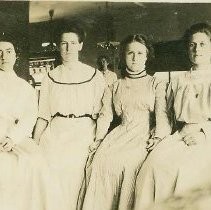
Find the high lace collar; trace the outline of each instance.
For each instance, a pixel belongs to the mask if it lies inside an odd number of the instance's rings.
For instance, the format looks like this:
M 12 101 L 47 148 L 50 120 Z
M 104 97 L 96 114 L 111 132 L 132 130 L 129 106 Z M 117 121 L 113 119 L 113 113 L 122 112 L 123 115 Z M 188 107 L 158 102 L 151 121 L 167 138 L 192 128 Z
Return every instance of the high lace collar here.
M 147 74 L 145 68 L 142 69 L 138 72 L 134 72 L 130 71 L 127 67 L 126 70 L 126 76 L 129 78 L 134 79 L 141 78 L 147 76 Z

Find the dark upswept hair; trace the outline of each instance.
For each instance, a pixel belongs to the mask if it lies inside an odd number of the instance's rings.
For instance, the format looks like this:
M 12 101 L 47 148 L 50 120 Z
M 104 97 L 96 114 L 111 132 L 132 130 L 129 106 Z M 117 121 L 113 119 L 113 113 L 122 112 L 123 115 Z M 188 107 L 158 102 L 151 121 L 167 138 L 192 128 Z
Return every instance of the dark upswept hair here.
M 125 54 L 128 43 L 129 44 L 133 42 L 138 42 L 146 46 L 147 50 L 147 59 L 146 66 L 154 57 L 154 50 L 151 44 L 148 40 L 145 35 L 141 34 L 134 34 L 126 37 L 120 44 L 120 60 L 119 67 L 121 71 L 122 76 L 125 77 L 126 75 L 126 65 Z
M 16 52 L 17 48 L 17 44 L 15 40 L 14 36 L 11 35 L 11 34 L 3 32 L 0 32 L 0 42 L 8 42 L 12 44 Z
M 86 33 L 84 29 L 84 27 L 82 23 L 83 22 L 75 21 L 62 20 L 58 27 L 57 26 L 56 33 L 56 41 L 58 45 L 61 39 L 62 34 L 66 33 L 70 33 L 70 32 L 74 33 L 78 35 L 79 43 L 84 42 L 84 41 L 86 37 Z
M 185 44 L 186 50 L 188 46 L 188 45 L 193 34 L 200 32 L 201 33 L 205 33 L 210 39 L 211 42 L 211 26 L 209 24 L 202 22 L 203 23 L 198 23 L 193 25 L 188 29 L 186 31 L 183 37 L 183 39 Z
M 107 62 L 110 63 L 110 58 L 106 55 L 100 55 L 97 59 L 96 64 L 97 62 L 97 66 L 101 65 L 101 61 L 103 58 L 106 59 Z

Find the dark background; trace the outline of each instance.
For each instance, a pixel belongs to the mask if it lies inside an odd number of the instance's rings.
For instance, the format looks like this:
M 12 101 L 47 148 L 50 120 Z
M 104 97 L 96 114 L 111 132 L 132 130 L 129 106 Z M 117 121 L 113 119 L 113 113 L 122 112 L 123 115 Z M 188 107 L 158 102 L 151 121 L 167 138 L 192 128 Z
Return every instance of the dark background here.
M 17 74 L 21 77 L 25 79 L 27 79 L 28 75 L 28 71 L 29 67 L 28 63 L 29 51 L 29 35 L 28 31 L 29 21 L 29 2 L 17 2 L 12 1 L 8 2 L 4 1 L 3 3 L 1 0 L 0 5 L 0 31 L 1 35 L 2 33 L 9 34 L 14 40 L 14 44 L 16 49 L 17 57 L 18 55 L 17 61 L 15 65 L 15 70 Z
M 15 43 L 17 43 L 19 58 L 15 67 L 17 74 L 25 79 L 28 77 L 28 59 L 32 57 L 46 56 L 55 54 L 41 47 L 42 42 L 48 42 L 53 38 L 57 28 L 61 23 L 61 19 L 77 20 L 81 20 L 87 31 L 87 38 L 84 44 L 84 49 L 80 56 L 82 61 L 94 67 L 96 66 L 96 57 L 101 54 L 108 54 L 114 60 L 112 60 L 116 69 L 118 65 L 118 48 L 115 50 L 107 50 L 97 47 L 97 43 L 108 40 L 113 41 L 120 41 L 129 34 L 140 33 L 146 34 L 153 44 L 155 49 L 156 60 L 151 66 L 151 71 L 175 71 L 186 70 L 189 66 L 183 43 L 181 40 L 185 30 L 193 24 L 200 22 L 206 22 L 211 23 L 211 4 L 205 3 L 161 3 L 121 2 L 61 2 L 46 2 L 36 1 L 30 2 L 22 1 L 0 1 L 0 32 L 7 32 L 13 34 Z M 52 23 L 50 23 L 49 10 L 54 9 L 54 14 Z

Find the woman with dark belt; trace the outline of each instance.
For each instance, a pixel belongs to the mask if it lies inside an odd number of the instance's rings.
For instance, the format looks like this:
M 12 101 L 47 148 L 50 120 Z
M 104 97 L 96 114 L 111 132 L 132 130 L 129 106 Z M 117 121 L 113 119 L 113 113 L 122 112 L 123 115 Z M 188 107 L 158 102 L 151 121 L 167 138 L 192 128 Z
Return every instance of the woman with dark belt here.
M 40 94 L 39 117 L 36 126 L 34 137 L 43 149 L 52 170 L 59 178 L 62 188 L 64 198 L 67 209 L 76 209 L 76 205 L 79 191 L 82 181 L 84 168 L 88 154 L 90 144 L 101 139 L 106 135 L 108 126 L 112 120 L 111 97 L 110 91 L 106 84 L 102 74 L 97 70 L 79 61 L 79 53 L 82 49 L 85 36 L 84 30 L 77 24 L 69 24 L 67 23 L 61 26 L 59 44 L 62 61 L 62 65 L 49 72 L 47 76 L 43 80 Z M 105 101 L 102 97 L 108 95 Z
M 148 157 L 138 175 L 136 185 L 136 195 L 135 210 L 140 210 L 145 209 L 154 203 L 162 202 L 173 195 L 182 195 L 187 192 L 196 188 L 202 188 L 210 183 L 211 161 L 211 27 L 204 23 L 194 24 L 190 29 L 189 28 L 184 36 L 187 50 L 192 65 L 191 70 L 185 73 L 172 81 L 169 85 L 167 92 L 167 98 L 169 113 L 171 118 L 171 122 L 175 122 L 176 131 L 164 139 Z M 163 126 L 167 123 L 163 121 Z

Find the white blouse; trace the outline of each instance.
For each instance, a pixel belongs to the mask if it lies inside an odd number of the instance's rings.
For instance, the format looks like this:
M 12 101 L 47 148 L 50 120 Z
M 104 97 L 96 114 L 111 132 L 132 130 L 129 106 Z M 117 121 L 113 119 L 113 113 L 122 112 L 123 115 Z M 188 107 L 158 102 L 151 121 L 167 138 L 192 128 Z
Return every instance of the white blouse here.
M 181 75 L 170 83 L 167 94 L 168 101 L 169 107 L 173 106 L 176 121 L 194 124 L 200 124 L 202 129 L 206 132 L 211 129 L 211 70 L 205 70 L 203 71 L 189 71 Z
M 97 136 L 104 136 L 107 128 L 110 123 L 112 119 L 111 100 L 111 93 L 109 93 L 108 87 L 103 76 L 101 72 L 85 64 L 78 62 L 74 67 L 74 69 L 68 69 L 63 65 L 59 66 L 53 70 L 46 76 L 42 82 L 41 90 L 40 94 L 39 111 L 39 117 L 44 119 L 50 121 L 55 114 L 59 112 L 60 114 L 65 115 L 74 114 L 76 117 L 87 114 L 91 115 L 93 119 L 98 119 L 97 126 Z
M 113 101 L 116 113 L 122 118 L 122 123 L 126 125 L 134 123 L 141 123 L 144 131 L 148 131 L 153 119 L 152 116 L 153 116 L 157 119 L 154 119 L 155 123 L 156 123 L 155 136 L 162 138 L 165 137 L 166 133 L 169 133 L 171 129 L 168 123 L 165 95 L 166 84 L 158 81 L 153 77 L 148 75 L 145 77 L 137 79 L 133 79 L 127 78 L 119 80 L 114 84 L 113 93 Z
M 0 107 L 0 138 L 7 136 L 11 138 L 16 144 L 22 140 L 27 137 L 31 137 L 32 132 L 37 118 L 37 108 L 38 110 L 37 97 L 35 91 L 26 81 L 20 78 L 13 72 L 8 72 L 0 71 L 0 102 L 1 100 Z

